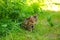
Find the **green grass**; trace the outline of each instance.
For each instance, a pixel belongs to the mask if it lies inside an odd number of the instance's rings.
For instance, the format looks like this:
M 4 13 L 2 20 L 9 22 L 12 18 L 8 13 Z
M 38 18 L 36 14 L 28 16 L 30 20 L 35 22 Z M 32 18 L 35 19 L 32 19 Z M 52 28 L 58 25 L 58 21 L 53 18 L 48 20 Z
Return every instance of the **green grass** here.
M 35 29 L 31 32 L 23 29 L 21 28 L 20 27 L 19 25 L 15 25 L 15 24 L 17 24 L 17 23 L 12 23 L 13 26 L 15 27 L 11 31 L 8 31 L 8 32 L 5 37 L 1 37 L 0 40 L 60 40 L 60 12 L 45 11 L 43 14 L 42 13 L 38 15 L 38 21 L 37 21 L 36 25 L 34 25 Z M 50 26 L 49 22 L 47 21 L 47 19 L 49 15 L 51 17 L 51 20 L 50 20 L 53 23 L 54 26 Z M 14 25 L 13 25 L 14 24 Z
M 29 6 L 25 3 L 27 2 L 23 0 L 17 0 L 19 1 L 15 0 L 7 0 L 9 1 L 5 0 L 0 0 L 0 40 L 60 40 L 60 13 L 58 10 L 57 12 L 53 11 L 46 10 L 46 11 L 41 9 L 40 7 L 41 4 L 38 4 L 41 2 L 37 3 L 34 3 Z M 38 17 L 36 25 L 34 25 L 34 30 L 32 32 L 24 29 L 20 27 L 19 23 L 20 23 L 26 18 L 32 15 L 36 14 L 36 13 L 40 14 L 36 17 Z M 39 7 L 40 9 L 38 9 Z M 42 7 L 43 6 L 41 6 L 41 7 Z

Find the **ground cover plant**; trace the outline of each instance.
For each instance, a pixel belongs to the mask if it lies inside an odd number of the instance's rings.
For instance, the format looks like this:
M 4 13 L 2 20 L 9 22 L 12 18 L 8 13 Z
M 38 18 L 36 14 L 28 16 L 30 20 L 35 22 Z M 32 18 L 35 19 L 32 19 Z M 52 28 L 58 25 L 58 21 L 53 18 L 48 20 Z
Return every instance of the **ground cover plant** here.
M 0 40 L 60 40 L 60 11 L 55 11 L 53 10 L 53 11 L 52 10 L 43 10 L 43 8 L 42 8 L 43 6 L 48 6 L 43 3 L 44 2 L 44 0 L 42 0 L 40 1 L 40 0 L 37 0 L 36 2 L 35 1 L 29 0 L 29 1 L 28 0 L 0 0 Z M 38 16 L 37 16 L 38 18 L 37 18 L 37 22 L 36 25 L 34 25 L 35 27 L 34 30 L 31 32 L 27 30 L 21 28 L 19 24 L 21 24 L 23 22 L 24 19 L 32 15 L 38 14 Z M 59 7 L 60 5 L 57 4 Z M 32 2 L 30 3 L 30 2 Z M 37 1 L 38 1 L 38 2 Z

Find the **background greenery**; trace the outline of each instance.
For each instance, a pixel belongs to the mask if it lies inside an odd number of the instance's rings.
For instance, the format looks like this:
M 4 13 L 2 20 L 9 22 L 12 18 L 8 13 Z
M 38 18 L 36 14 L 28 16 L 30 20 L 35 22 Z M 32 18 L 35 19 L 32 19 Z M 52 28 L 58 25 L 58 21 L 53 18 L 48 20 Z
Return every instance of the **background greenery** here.
M 41 6 L 44 6 L 44 4 L 38 4 L 41 2 L 44 2 L 44 0 L 39 1 L 39 2 L 35 2 L 30 5 L 27 4 L 27 0 L 0 0 L 0 40 L 60 40 L 60 12 L 51 11 L 47 10 L 47 11 L 42 9 Z M 38 20 L 36 24 L 35 26 L 34 24 L 35 28 L 32 32 L 25 30 L 21 28 L 20 29 L 19 23 L 21 23 L 24 19 L 24 18 L 28 17 L 32 15 L 34 15 L 35 14 L 39 14 L 38 17 L 38 19 L 36 20 Z

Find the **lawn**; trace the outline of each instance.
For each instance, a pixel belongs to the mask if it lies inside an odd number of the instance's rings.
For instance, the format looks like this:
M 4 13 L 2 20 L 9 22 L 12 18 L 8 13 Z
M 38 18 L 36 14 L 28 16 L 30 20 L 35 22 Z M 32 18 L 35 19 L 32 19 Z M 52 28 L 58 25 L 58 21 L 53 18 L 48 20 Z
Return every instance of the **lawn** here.
M 39 5 L 38 7 L 38 3 L 34 3 L 30 6 L 27 6 L 27 4 L 25 5 L 24 3 L 24 6 L 22 2 L 22 5 L 20 1 L 16 1 L 16 0 L 13 2 L 12 0 L 12 2 L 9 0 L 8 3 L 8 7 L 6 4 L 5 2 L 7 1 L 1 0 L 0 3 L 1 1 L 0 6 L 0 40 L 60 40 L 60 11 L 57 11 L 45 10 L 42 9 L 38 10 Z M 22 22 L 22 19 L 23 21 L 25 17 L 26 18 L 30 16 L 36 14 L 34 13 L 40 14 L 36 17 L 38 17 L 37 20 L 36 25 L 34 25 L 34 30 L 30 31 L 26 30 L 22 28 L 20 28 L 22 27 L 18 24 Z M 6 9 L 6 5 L 7 7 Z M 20 3 L 19 4 L 19 2 L 20 2 Z M 5 3 L 5 4 L 4 5 L 4 3 Z M 3 6 L 4 6 L 4 7 L 3 8 Z M 3 10 L 3 11 L 2 12 L 2 10 Z

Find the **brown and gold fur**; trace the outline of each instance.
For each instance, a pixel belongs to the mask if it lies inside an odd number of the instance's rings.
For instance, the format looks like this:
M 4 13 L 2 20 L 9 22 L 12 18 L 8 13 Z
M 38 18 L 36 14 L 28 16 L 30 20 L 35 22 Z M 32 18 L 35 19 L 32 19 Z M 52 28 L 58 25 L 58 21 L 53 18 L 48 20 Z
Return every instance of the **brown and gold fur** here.
M 37 15 L 33 15 L 35 16 L 31 16 L 27 18 L 24 18 L 26 19 L 22 22 L 22 26 L 27 30 L 32 31 L 33 27 L 34 29 L 34 24 L 36 24 L 37 19 Z

